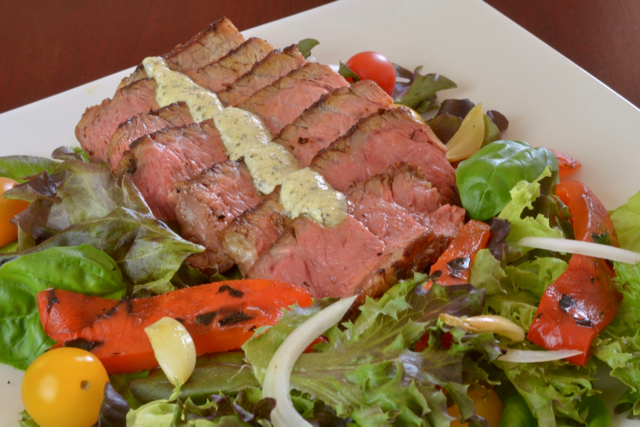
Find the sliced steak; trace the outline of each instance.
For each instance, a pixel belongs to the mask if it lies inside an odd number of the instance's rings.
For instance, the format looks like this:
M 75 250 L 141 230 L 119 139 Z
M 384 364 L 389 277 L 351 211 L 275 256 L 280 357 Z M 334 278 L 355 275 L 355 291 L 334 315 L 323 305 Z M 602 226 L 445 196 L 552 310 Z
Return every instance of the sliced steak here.
M 250 70 L 254 64 L 261 60 L 270 52 L 274 50 L 273 46 L 261 39 L 257 38 L 251 38 L 217 61 L 194 70 L 188 70 L 184 73 L 189 76 L 194 82 L 212 92 L 216 93 L 226 88 L 241 76 Z
M 414 270 L 422 271 L 431 264 L 434 263 L 458 232 L 464 221 L 464 210 L 458 206 L 441 205 L 442 199 L 437 191 L 424 177 L 420 168 L 401 163 L 389 168 L 352 187 L 348 193 L 351 213 L 373 233 L 385 243 L 393 261 L 394 277 L 403 278 Z M 448 216 L 443 212 L 452 212 Z
M 112 169 L 115 170 L 124 152 L 128 150 L 132 142 L 148 134 L 170 127 L 182 126 L 193 122 L 190 112 L 186 104 L 182 102 L 178 102 L 148 113 L 140 113 L 128 119 L 120 124 L 117 128 L 107 145 L 107 160 Z
M 165 129 L 143 137 L 135 141 L 123 157 L 116 172 L 120 176 L 126 173 L 130 176 L 144 197 L 157 219 L 172 221 L 176 220 L 175 207 L 168 198 L 176 183 L 187 180 L 196 176 L 205 169 L 217 163 L 228 160 L 225 148 L 220 137 L 211 120 L 198 124 L 194 123 L 175 128 Z
M 315 155 L 322 149 L 327 147 L 335 140 L 346 132 L 360 119 L 367 116 L 381 108 L 389 108 L 394 101 L 378 85 L 369 80 L 362 80 L 348 87 L 342 87 L 324 96 L 295 120 L 281 131 L 274 141 L 288 148 L 303 167 L 308 166 Z
M 443 251 L 452 239 L 456 236 L 463 225 L 466 213 L 461 206 L 447 204 L 444 198 L 439 194 L 438 190 L 427 181 L 420 167 L 413 166 L 406 164 L 399 164 L 387 171 L 392 182 L 391 188 L 394 201 L 405 209 L 421 224 L 432 231 L 437 236 L 439 245 Z
M 386 246 L 359 222 L 348 214 L 344 221 L 336 227 L 323 227 L 308 219 L 300 217 L 292 221 L 292 228 L 282 235 L 258 260 L 248 274 L 248 278 L 263 278 L 276 279 L 307 287 L 313 298 L 331 297 L 344 297 L 361 293 L 364 281 L 369 280 L 371 272 L 377 272 Z
M 155 98 L 156 82 L 152 79 L 142 79 L 117 91 L 113 99 L 106 99 L 101 104 L 88 108 L 83 115 L 75 130 L 76 136 L 82 147 L 89 155 L 93 162 L 107 161 L 107 145 L 119 124 L 137 114 L 151 111 L 160 108 Z
M 276 190 L 263 199 L 258 205 L 244 212 L 232 221 L 229 225 L 221 234 L 222 244 L 226 251 L 238 266 L 243 275 L 247 274 L 257 260 L 285 231 L 291 227 L 291 220 L 284 214 L 284 209 L 280 203 L 279 186 Z
M 290 123 L 323 95 L 331 92 L 337 88 L 350 85 L 344 78 L 335 72 L 327 65 L 316 63 L 308 63 L 293 71 L 272 84 L 262 88 L 237 107 L 250 111 L 260 117 L 272 135 L 276 135 L 285 126 Z
M 252 69 L 238 79 L 226 89 L 217 93 L 222 103 L 227 106 L 236 106 L 248 99 L 251 95 L 266 86 L 271 84 L 291 71 L 301 66 L 306 62 L 304 58 L 298 50 L 297 45 L 293 45 L 281 50 L 275 50 L 271 52 L 261 61 L 255 64 Z
M 170 204 L 174 204 L 178 223 L 180 224 L 182 237 L 204 246 L 207 250 L 203 253 L 192 255 L 188 260 L 190 265 L 202 271 L 212 273 L 225 271 L 232 267 L 234 263 L 222 246 L 221 239 L 221 232 L 235 218 L 246 210 L 255 206 L 262 200 L 253 184 L 252 179 L 246 167 L 242 162 L 227 161 L 217 164 L 191 179 L 177 184 L 169 197 Z
M 228 19 L 223 17 L 213 23 L 206 29 L 197 34 L 185 43 L 177 46 L 170 52 L 163 55 L 170 69 L 177 71 L 183 72 L 200 68 L 205 66 L 221 58 L 229 52 L 243 43 L 244 39 L 235 26 Z M 133 74 L 123 79 L 119 86 L 121 88 L 137 80 L 148 77 L 143 67 L 140 64 L 133 73 Z
M 438 190 L 446 203 L 458 204 L 459 200 L 455 185 L 455 172 L 445 156 L 446 149 L 433 134 L 428 126 L 414 119 L 406 108 L 392 108 L 377 112 L 361 120 L 347 133 L 332 143 L 330 147 L 319 152 L 312 161 L 311 167 L 324 176 L 335 189 L 344 192 L 352 185 L 365 179 L 399 162 L 407 162 L 421 167 L 425 176 Z

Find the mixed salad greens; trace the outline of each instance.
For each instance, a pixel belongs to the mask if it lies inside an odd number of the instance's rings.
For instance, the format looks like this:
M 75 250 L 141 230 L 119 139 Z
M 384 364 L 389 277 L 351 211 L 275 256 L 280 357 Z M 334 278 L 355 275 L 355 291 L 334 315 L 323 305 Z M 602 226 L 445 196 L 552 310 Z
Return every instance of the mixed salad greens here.
M 528 332 L 547 289 L 567 270 L 571 255 L 525 247 L 517 243 L 525 236 L 574 238 L 571 213 L 556 192 L 560 167 L 555 153 L 520 142 L 499 139 L 508 124 L 502 114 L 492 111 L 479 115 L 483 132 L 477 152 L 458 164 L 456 176 L 462 202 L 470 218 L 491 223 L 491 237 L 487 246 L 476 253 L 467 284 L 439 285 L 437 276 L 416 272 L 414 278 L 395 285 L 378 302 L 368 298 L 351 321 L 330 328 L 312 349 L 299 358 L 291 375 L 291 396 L 296 409 L 313 425 L 450 425 L 452 404 L 456 406 L 462 420 L 474 426 L 489 425 L 477 412 L 467 391 L 474 389 L 497 392 L 504 406 L 500 425 L 609 425 L 610 416 L 593 381 L 599 376 L 595 359 L 605 363 L 627 389 L 615 408 L 615 413 L 629 412 L 629 417 L 640 417 L 640 266 L 614 262 L 615 288 L 624 296 L 616 316 L 597 336 L 590 347 L 593 357 L 582 366 L 561 360 L 533 363 L 501 361 L 504 349 L 541 350 L 529 340 L 517 342 L 492 332 L 471 332 L 443 321 L 442 314 L 462 318 L 485 314 L 501 315 Z M 0 250 L 0 362 L 24 369 L 55 342 L 43 331 L 37 305 L 37 293 L 52 288 L 108 298 L 143 297 L 236 276 L 207 277 L 183 264 L 187 257 L 204 249 L 185 240 L 165 224 L 155 219 L 134 185 L 125 177 L 119 182 L 105 165 L 88 163 L 80 149 L 59 148 L 48 159 L 20 156 L 0 158 L 0 175 L 25 183 L 6 192 L 4 198 L 29 201 L 29 207 L 13 219 L 19 230 L 18 241 Z M 325 298 L 307 307 L 293 306 L 271 327 L 260 327 L 239 351 L 213 354 L 198 360 L 192 378 L 180 387 L 177 398 L 170 398 L 176 389 L 162 371 L 110 375 L 98 425 L 194 425 L 199 426 L 268 425 L 276 401 L 261 394 L 267 368 L 278 347 L 297 326 L 334 302 Z M 395 66 L 400 80 L 394 91 L 395 100 L 426 114 L 438 107 L 435 92 L 456 86 L 452 81 L 436 74 L 421 75 L 419 68 L 412 72 Z M 467 100 L 446 100 L 428 123 L 443 142 L 456 141 L 468 115 L 482 110 Z M 611 214 L 621 247 L 640 252 L 640 192 Z M 21 426 L 37 425 L 24 411 Z M 611 244 L 611 236 L 598 235 L 598 243 Z

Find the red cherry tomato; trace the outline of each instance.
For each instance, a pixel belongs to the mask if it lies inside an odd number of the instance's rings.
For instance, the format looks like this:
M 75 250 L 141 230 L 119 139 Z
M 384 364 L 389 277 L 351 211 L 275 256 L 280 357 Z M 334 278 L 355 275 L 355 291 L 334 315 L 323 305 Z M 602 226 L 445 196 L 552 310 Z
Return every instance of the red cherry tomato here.
M 391 96 L 395 88 L 396 78 L 395 69 L 392 62 L 386 57 L 380 53 L 369 51 L 365 51 L 356 54 L 346 61 L 346 65 L 363 80 L 371 80 L 378 84 L 382 89 Z

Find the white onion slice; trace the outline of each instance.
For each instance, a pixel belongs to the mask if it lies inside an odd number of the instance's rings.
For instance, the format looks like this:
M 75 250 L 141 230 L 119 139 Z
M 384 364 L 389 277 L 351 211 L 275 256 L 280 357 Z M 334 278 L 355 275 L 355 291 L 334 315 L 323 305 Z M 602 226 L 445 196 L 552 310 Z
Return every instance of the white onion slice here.
M 289 426 L 312 427 L 309 423 L 296 411 L 290 397 L 290 375 L 297 360 L 306 348 L 320 335 L 340 321 L 351 306 L 356 297 L 352 297 L 343 299 L 320 311 L 297 327 L 283 342 L 273 356 L 267 369 L 263 386 L 263 396 L 276 399 L 276 406 L 271 415 L 271 421 L 274 427 Z
M 558 252 L 573 253 L 616 261 L 625 263 L 634 264 L 640 261 L 640 253 L 635 252 L 611 246 L 589 242 L 564 239 L 541 237 L 524 237 L 516 243 L 519 245 L 534 248 L 549 250 Z
M 582 351 L 576 350 L 554 350 L 532 351 L 524 350 L 508 349 L 506 354 L 500 356 L 497 360 L 506 362 L 523 363 L 537 363 L 558 360 L 582 354 Z

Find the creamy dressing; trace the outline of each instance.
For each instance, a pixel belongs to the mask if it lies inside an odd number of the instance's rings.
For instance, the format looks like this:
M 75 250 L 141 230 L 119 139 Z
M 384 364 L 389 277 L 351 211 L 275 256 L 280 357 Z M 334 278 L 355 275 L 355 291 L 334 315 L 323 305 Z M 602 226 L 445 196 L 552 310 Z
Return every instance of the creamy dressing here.
M 148 76 L 154 78 L 157 84 L 156 96 L 156 100 L 161 107 L 180 101 L 186 102 L 194 122 L 200 122 L 213 117 L 213 115 L 223 109 L 222 104 L 216 95 L 198 85 L 187 76 L 169 69 L 164 59 L 159 57 L 147 57 L 142 63 Z
M 232 161 L 243 158 L 255 186 L 262 194 L 268 194 L 281 184 L 280 200 L 287 214 L 291 219 L 304 215 L 316 222 L 325 226 L 337 226 L 346 217 L 347 201 L 345 195 L 334 190 L 321 175 L 309 168 L 301 169 L 295 157 L 284 147 L 271 141 L 272 136 L 260 119 L 248 111 L 233 107 L 224 108 L 216 95 L 195 83 L 186 75 L 169 69 L 165 60 L 159 57 L 149 57 L 142 62 L 148 76 L 154 78 L 157 84 L 156 99 L 159 105 L 166 106 L 175 102 L 182 101 L 186 103 L 195 123 L 212 118 Z
M 347 201 L 345 195 L 331 188 L 322 176 L 309 168 L 304 168 L 288 175 L 281 184 L 280 200 L 288 216 L 294 218 L 303 214 L 309 217 L 317 223 L 329 226 L 335 226 L 341 223 L 345 218 L 347 209 Z
M 256 187 L 262 194 L 267 194 L 273 191 L 277 185 L 281 184 L 286 176 L 301 168 L 293 155 L 281 145 L 271 142 L 271 135 L 259 118 L 248 111 L 233 107 L 228 107 L 214 115 L 214 122 L 219 132 L 232 160 L 243 158 Z

